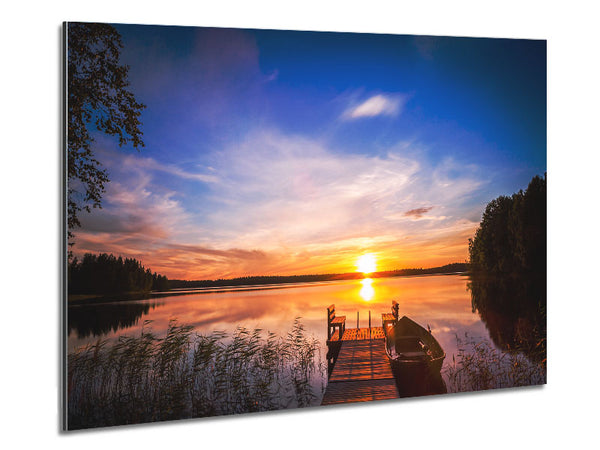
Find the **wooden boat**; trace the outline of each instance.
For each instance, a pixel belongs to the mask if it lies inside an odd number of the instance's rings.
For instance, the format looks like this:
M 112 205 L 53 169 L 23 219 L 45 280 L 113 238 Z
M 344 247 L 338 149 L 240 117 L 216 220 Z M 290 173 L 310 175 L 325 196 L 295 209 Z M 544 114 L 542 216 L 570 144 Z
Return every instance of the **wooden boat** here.
M 399 371 L 416 368 L 428 368 L 434 373 L 440 373 L 443 361 L 446 355 L 443 349 L 431 333 L 409 318 L 404 316 L 386 331 L 386 343 L 385 347 L 387 355 L 393 368 Z

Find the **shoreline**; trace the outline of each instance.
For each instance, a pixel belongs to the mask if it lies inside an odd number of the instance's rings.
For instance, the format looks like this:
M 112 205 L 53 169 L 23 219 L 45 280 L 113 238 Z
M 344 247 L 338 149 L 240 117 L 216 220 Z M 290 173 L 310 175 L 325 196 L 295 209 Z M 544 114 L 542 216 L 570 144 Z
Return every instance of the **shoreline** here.
M 371 276 L 347 278 L 333 278 L 329 280 L 307 281 L 283 281 L 279 283 L 250 284 L 244 285 L 224 285 L 183 288 L 176 288 L 169 291 L 157 292 L 136 292 L 118 293 L 106 295 L 86 294 L 75 294 L 67 296 L 67 306 L 82 306 L 106 303 L 124 302 L 128 301 L 157 299 L 165 297 L 201 294 L 254 291 L 262 290 L 287 289 L 303 286 L 302 287 L 318 286 L 330 283 L 340 283 L 349 281 L 373 278 L 424 277 L 446 275 L 469 275 L 470 271 L 453 271 L 449 272 L 443 272 L 416 274 L 404 274 L 381 276 L 376 276 L 372 273 Z

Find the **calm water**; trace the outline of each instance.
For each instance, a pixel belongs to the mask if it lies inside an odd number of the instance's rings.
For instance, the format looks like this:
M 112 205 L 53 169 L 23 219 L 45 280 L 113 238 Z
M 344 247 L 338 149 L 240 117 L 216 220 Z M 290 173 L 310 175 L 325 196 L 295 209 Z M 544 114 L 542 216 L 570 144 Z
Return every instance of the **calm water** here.
M 159 335 L 166 330 L 169 320 L 176 319 L 181 323 L 193 325 L 198 333 L 209 333 L 215 330 L 233 331 L 236 326 L 262 329 L 281 334 L 290 330 L 295 317 L 300 317 L 307 331 L 320 341 L 324 355 L 326 349 L 326 307 L 334 303 L 338 315 L 345 315 L 347 328 L 356 327 L 358 313 L 360 327 L 368 327 L 370 310 L 372 326 L 381 326 L 381 313 L 389 312 L 392 300 L 399 301 L 401 315 L 406 315 L 425 327 L 428 325 L 446 352 L 448 362 L 457 351 L 456 335 L 462 336 L 466 333 L 475 338 L 489 338 L 489 332 L 477 313 L 472 313 L 470 293 L 467 289 L 468 277 L 459 275 L 440 275 L 436 276 L 401 277 L 304 284 L 253 290 L 234 289 L 165 297 L 158 299 L 112 303 L 89 306 L 69 307 L 69 350 L 101 338 L 114 338 L 121 335 L 139 335 L 144 320 L 152 320 L 152 330 Z

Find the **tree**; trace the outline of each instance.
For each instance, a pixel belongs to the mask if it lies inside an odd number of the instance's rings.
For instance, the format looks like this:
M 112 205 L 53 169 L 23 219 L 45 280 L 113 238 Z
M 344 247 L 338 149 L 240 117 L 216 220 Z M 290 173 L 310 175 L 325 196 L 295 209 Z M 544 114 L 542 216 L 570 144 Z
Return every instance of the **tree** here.
M 68 103 L 67 107 L 68 137 L 67 147 L 68 173 L 68 206 L 67 217 L 69 245 L 73 245 L 73 228 L 81 226 L 78 214 L 82 211 L 90 212 L 92 208 L 100 208 L 105 185 L 109 180 L 108 174 L 94 155 L 92 148 L 92 133 L 97 130 L 118 138 L 119 146 L 130 144 L 137 149 L 144 146 L 139 118 L 145 105 L 137 102 L 133 94 L 129 89 L 128 73 L 129 67 L 120 63 L 120 51 L 123 47 L 120 35 L 114 27 L 105 24 L 83 23 L 69 23 L 67 39 L 68 69 Z
M 546 218 L 547 211 L 546 202 L 546 177 L 535 176 L 529 184 L 525 192 L 520 191 L 510 197 L 501 196 L 488 203 L 481 222 L 473 239 L 469 239 L 469 246 L 470 262 L 472 271 L 490 274 L 524 273 L 541 275 L 546 273 L 546 239 L 547 235 Z
M 169 282 L 166 276 L 151 272 L 150 268 L 145 268 L 137 259 L 117 257 L 111 254 L 102 253 L 98 255 L 86 253 L 80 262 L 76 257 L 68 263 L 68 290 L 69 294 L 103 294 L 103 295 L 135 292 L 140 293 L 152 290 L 169 290 Z

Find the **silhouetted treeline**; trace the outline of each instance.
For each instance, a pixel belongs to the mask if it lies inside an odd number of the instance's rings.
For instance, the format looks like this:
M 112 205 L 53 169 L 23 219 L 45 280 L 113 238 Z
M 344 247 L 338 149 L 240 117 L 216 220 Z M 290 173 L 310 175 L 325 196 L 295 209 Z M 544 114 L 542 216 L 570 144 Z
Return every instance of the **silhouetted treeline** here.
M 230 286 L 257 285 L 292 283 L 327 281 L 339 279 L 346 279 L 361 278 L 360 274 L 348 273 L 350 274 L 326 274 L 304 275 L 280 276 L 252 276 L 240 277 L 229 279 L 203 280 L 170 280 L 169 284 L 172 289 L 183 288 L 217 287 Z
M 446 273 L 459 273 L 468 271 L 469 267 L 467 263 L 453 263 L 442 266 L 430 268 L 411 268 L 389 271 L 378 272 L 371 275 L 370 276 L 374 278 L 385 277 L 415 275 L 441 274 Z
M 117 257 L 103 253 L 98 255 L 90 254 L 85 254 L 81 262 L 76 258 L 68 265 L 68 294 L 108 294 L 132 292 L 148 292 L 152 290 L 169 290 L 169 282 L 166 276 L 153 273 L 138 261 L 132 258 Z
M 469 241 L 469 248 L 471 268 L 471 280 L 468 286 L 471 294 L 473 312 L 477 311 L 488 329 L 495 345 L 504 350 L 524 352 L 529 358 L 545 367 L 546 353 L 546 177 L 534 176 L 524 193 L 520 191 L 510 197 L 502 196 L 491 201 L 487 206 L 480 225 L 473 239 Z
M 349 273 L 333 274 L 317 274 L 282 276 L 248 276 L 229 279 L 203 280 L 190 281 L 186 280 L 169 280 L 169 285 L 172 289 L 185 288 L 217 287 L 230 286 L 257 285 L 312 282 L 357 279 L 365 277 L 362 273 L 354 272 Z M 444 266 L 424 269 L 419 268 L 377 272 L 368 275 L 372 278 L 377 278 L 398 276 L 428 274 L 466 272 L 469 266 L 465 263 L 452 263 Z
M 473 239 L 469 240 L 470 263 L 472 271 L 492 275 L 521 272 L 522 273 L 545 273 L 546 267 L 546 174 L 544 177 L 536 176 L 530 182 L 525 192 L 520 191 L 510 197 L 501 196 L 488 203 L 480 225 Z

